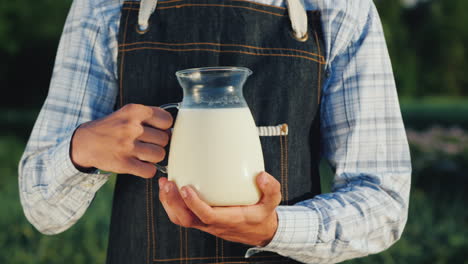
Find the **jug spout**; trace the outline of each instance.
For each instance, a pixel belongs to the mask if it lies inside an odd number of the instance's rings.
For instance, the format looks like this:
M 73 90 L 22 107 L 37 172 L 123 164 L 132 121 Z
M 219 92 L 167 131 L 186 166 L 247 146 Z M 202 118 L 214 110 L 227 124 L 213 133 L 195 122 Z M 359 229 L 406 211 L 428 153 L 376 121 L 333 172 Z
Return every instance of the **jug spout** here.
M 244 84 L 247 79 L 252 73 L 250 69 L 242 67 L 205 67 L 203 68 L 196 68 L 177 71 L 176 74 L 179 84 L 182 86 L 184 95 L 182 103 L 182 108 L 228 108 L 247 107 L 242 90 Z

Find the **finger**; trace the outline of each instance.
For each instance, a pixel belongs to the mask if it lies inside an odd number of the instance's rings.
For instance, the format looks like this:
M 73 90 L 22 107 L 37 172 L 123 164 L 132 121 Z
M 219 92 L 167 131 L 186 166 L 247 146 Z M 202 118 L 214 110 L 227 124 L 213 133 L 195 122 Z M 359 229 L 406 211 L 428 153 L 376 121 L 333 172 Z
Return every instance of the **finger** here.
M 148 106 L 140 104 L 134 104 L 130 103 L 132 104 L 127 104 L 117 111 L 116 114 L 122 114 L 127 116 L 131 119 L 141 120 L 145 120 L 153 115 L 153 110 Z
M 189 209 L 181 197 L 178 190 L 176 185 L 172 182 L 168 181 L 166 178 L 162 177 L 159 181 L 160 190 L 159 195 L 160 200 L 166 212 L 173 223 L 186 227 L 196 227 L 200 225 L 200 221 L 198 219 Z
M 186 204 L 191 211 L 205 224 L 213 226 L 214 225 L 235 227 L 245 223 L 257 223 L 261 221 L 273 211 L 268 209 L 260 205 L 244 206 L 236 206 L 212 207 L 202 200 L 200 198 L 196 192 L 191 187 L 185 186 L 181 188 L 181 194 Z
M 173 193 L 172 187 L 167 178 L 163 177 L 162 177 L 158 179 L 159 189 L 159 198 L 163 206 L 171 221 L 176 224 L 179 224 L 177 214 L 175 209 L 171 208 L 171 204 L 172 206 L 175 200 L 170 198 L 171 194 L 170 194 L 172 190 Z
M 144 128 L 143 134 L 137 139 L 143 142 L 150 143 L 164 147 L 168 144 L 169 138 L 169 134 L 166 132 L 161 130 L 146 126 L 143 126 L 143 130 Z
M 281 187 L 279 182 L 272 176 L 265 172 L 263 172 L 258 174 L 256 178 L 257 184 L 259 188 L 262 193 L 262 197 L 256 205 L 240 207 L 242 210 L 243 221 L 247 223 L 257 224 L 262 222 L 268 217 L 275 212 L 276 207 L 280 204 L 281 200 Z
M 168 112 L 158 107 L 151 107 L 153 114 L 148 118 L 144 120 L 143 119 L 143 123 L 151 126 L 155 128 L 158 128 L 164 130 L 168 129 L 172 126 L 173 122 L 173 118 L 171 114 Z
M 196 192 L 190 187 L 184 185 L 180 191 L 181 196 L 188 208 L 199 218 L 202 223 L 209 225 L 215 224 L 218 220 L 216 216 L 215 212 L 212 207 L 207 204 L 207 203 L 200 199 Z
M 156 173 L 156 167 L 152 164 L 134 158 L 127 160 L 124 165 L 124 172 L 122 173 L 127 173 L 144 178 L 153 178 Z
M 133 151 L 133 155 L 140 160 L 152 163 L 157 163 L 163 160 L 166 154 L 166 152 L 164 148 L 160 146 L 148 143 L 137 141 L 136 143 L 135 141 L 135 146 Z
M 262 206 L 269 210 L 273 210 L 278 206 L 281 201 L 281 186 L 279 182 L 271 175 L 265 172 L 262 172 L 256 177 L 257 185 L 262 193 L 262 199 L 256 204 Z

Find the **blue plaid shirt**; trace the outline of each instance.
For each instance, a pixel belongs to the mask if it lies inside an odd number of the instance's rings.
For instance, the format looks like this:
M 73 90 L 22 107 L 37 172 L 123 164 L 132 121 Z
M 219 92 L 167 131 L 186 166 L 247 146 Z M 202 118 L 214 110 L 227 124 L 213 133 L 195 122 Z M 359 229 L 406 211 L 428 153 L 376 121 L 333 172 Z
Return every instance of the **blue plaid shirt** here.
M 321 111 L 321 127 L 324 157 L 335 171 L 332 193 L 322 194 L 294 205 L 277 207 L 279 226 L 274 238 L 266 247 L 249 249 L 247 256 L 263 250 L 273 251 L 300 261 L 310 263 L 333 263 L 382 251 L 390 246 L 401 236 L 407 217 L 411 169 L 408 145 L 402 120 L 391 66 L 378 13 L 372 0 L 303 0 L 307 9 L 321 10 L 324 36 L 326 44 L 327 78 L 323 88 Z M 48 96 L 37 120 L 19 166 L 19 181 L 21 201 L 26 216 L 33 225 L 44 234 L 56 234 L 72 226 L 85 212 L 99 188 L 107 181 L 109 174 L 80 173 L 71 162 L 69 154 L 71 136 L 79 124 L 111 114 L 117 95 L 117 38 L 122 0 L 75 0 L 68 15 L 59 46 Z M 284 6 L 284 0 L 256 0 L 265 4 Z

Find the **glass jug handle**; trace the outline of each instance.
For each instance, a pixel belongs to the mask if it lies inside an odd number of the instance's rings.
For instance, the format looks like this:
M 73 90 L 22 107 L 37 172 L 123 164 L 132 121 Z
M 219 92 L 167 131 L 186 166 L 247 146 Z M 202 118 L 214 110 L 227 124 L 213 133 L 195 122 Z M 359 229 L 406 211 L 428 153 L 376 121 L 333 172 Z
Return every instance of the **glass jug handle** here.
M 168 103 L 170 104 L 165 104 L 158 107 L 165 110 L 167 109 L 174 108 L 179 109 L 180 105 L 180 103 Z M 167 174 L 167 166 L 164 166 L 156 163 L 155 165 L 157 169 L 163 173 Z

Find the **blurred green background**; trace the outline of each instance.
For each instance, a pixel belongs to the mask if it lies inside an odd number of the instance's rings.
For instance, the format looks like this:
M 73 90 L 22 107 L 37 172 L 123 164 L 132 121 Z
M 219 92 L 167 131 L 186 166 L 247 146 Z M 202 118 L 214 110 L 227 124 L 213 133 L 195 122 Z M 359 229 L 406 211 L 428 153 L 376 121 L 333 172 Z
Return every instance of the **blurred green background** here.
M 396 78 L 401 105 L 411 147 L 414 173 L 413 174 L 409 218 L 403 237 L 386 252 L 346 263 L 468 263 L 468 212 L 465 208 L 467 198 L 468 144 L 468 54 L 467 48 L 468 44 L 468 0 L 375 0 L 376 4 L 381 15 Z M 0 80 L 5 96 L 0 97 L 0 226 L 0 263 L 104 263 L 105 257 L 114 178 L 101 189 L 83 218 L 69 230 L 57 236 L 44 236 L 37 232 L 24 217 L 19 200 L 17 181 L 17 165 L 40 107 L 46 96 L 58 42 L 67 12 L 70 6 L 71 0 L 17 0 L 0 2 Z M 323 190 L 329 190 L 332 176 L 327 166 L 322 164 Z

